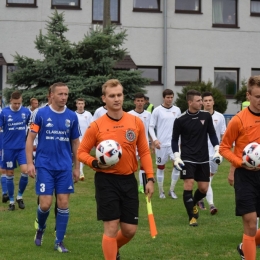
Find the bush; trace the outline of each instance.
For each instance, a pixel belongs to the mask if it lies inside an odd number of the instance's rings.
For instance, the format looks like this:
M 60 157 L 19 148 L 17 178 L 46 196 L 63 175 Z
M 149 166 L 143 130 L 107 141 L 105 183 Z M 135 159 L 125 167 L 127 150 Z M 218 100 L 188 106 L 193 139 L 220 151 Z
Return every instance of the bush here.
M 194 89 L 202 93 L 208 91 L 212 93 L 215 102 L 214 109 L 215 110 L 223 114 L 226 110 L 227 108 L 228 102 L 224 96 L 219 89 L 213 87 L 211 80 L 206 83 L 202 81 L 203 82 L 199 82 L 191 83 L 186 86 L 182 88 L 182 92 L 181 93 L 177 93 L 177 98 L 175 103 L 181 110 L 183 112 L 188 109 L 188 105 L 186 99 L 186 94 L 188 90 L 193 89 Z

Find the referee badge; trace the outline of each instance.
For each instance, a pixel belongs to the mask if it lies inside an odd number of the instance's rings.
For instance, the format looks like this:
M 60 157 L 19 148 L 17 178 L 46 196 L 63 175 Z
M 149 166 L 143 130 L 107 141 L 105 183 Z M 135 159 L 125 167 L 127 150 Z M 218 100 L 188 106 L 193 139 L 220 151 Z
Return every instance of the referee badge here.
M 126 139 L 131 142 L 133 142 L 135 140 L 136 136 L 135 132 L 132 130 L 127 130 L 126 133 Z

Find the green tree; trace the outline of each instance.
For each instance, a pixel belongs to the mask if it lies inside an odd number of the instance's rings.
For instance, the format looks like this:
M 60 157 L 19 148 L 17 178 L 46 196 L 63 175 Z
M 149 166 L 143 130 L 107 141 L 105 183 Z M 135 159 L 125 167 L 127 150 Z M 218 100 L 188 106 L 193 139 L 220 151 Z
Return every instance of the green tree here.
M 247 80 L 245 79 L 244 78 L 241 82 L 241 86 L 240 88 L 235 95 L 235 100 L 236 98 L 235 104 L 241 104 L 245 101 L 246 101 L 247 84 Z
M 58 13 L 56 9 L 47 23 L 45 36 L 40 32 L 35 41 L 35 47 L 41 55 L 43 59 L 34 59 L 15 53 L 14 59 L 17 70 L 10 75 L 11 89 L 7 89 L 4 93 L 6 100 L 9 100 L 12 91 L 19 89 L 23 92 L 23 103 L 28 105 L 30 97 L 36 97 L 40 103 L 46 102 L 46 98 L 49 86 L 56 82 L 65 82 L 69 86 L 70 92 L 69 99 L 67 105 L 70 109 L 75 109 L 75 100 L 80 97 L 84 98 L 87 103 L 87 108 L 91 113 L 98 107 L 102 105 L 101 96 L 101 86 L 107 80 L 113 78 L 119 79 L 124 87 L 125 98 L 124 109 L 127 111 L 133 108 L 132 98 L 134 93 L 139 92 L 145 93 L 145 85 L 149 84 L 149 79 L 141 78 L 141 71 L 123 70 L 117 70 L 113 69 L 115 63 L 123 59 L 127 52 L 122 46 L 127 36 L 126 31 L 115 33 L 115 26 L 108 26 L 102 30 L 94 30 L 84 36 L 83 40 L 76 43 L 72 43 L 64 36 L 68 29 L 64 22 L 64 13 Z
M 188 105 L 186 99 L 186 94 L 188 90 L 193 89 L 194 89 L 202 93 L 206 91 L 207 91 L 211 92 L 214 98 L 215 103 L 214 108 L 217 112 L 223 113 L 225 112 L 227 108 L 228 102 L 224 96 L 219 89 L 213 87 L 211 81 L 205 82 L 201 81 L 203 82 L 197 82 L 188 84 L 187 86 L 183 87 L 181 92 L 177 94 L 176 104 L 181 110 L 183 113 L 186 109 L 187 111 Z

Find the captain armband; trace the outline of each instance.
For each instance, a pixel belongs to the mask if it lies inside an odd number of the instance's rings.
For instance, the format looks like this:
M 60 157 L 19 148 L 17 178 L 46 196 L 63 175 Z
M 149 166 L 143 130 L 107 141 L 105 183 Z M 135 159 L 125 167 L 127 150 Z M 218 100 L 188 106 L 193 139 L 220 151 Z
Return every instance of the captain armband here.
M 39 126 L 34 123 L 31 123 L 30 126 L 30 131 L 37 133 L 39 132 Z

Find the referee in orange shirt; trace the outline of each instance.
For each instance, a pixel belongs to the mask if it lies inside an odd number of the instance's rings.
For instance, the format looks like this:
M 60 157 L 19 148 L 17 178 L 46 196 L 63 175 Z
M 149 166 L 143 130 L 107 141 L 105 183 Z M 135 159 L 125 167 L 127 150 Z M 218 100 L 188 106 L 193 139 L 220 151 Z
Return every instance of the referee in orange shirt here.
M 260 245 L 260 229 L 256 230 L 257 219 L 260 215 L 260 168 L 252 167 L 247 167 L 245 163 L 242 159 L 243 150 L 245 146 L 252 142 L 260 143 L 260 76 L 249 77 L 247 89 L 247 98 L 250 103 L 248 107 L 242 110 L 231 119 L 228 125 L 220 146 L 220 153 L 236 168 L 234 172 L 230 171 L 228 179 L 230 185 L 234 185 L 235 190 L 236 216 L 242 216 L 244 232 L 242 242 L 238 245 L 237 249 L 242 259 L 251 260 L 256 260 L 256 245 Z M 231 150 L 234 141 L 235 143 L 234 151 Z
M 143 122 L 137 117 L 123 111 L 122 107 L 124 98 L 122 85 L 117 79 L 110 79 L 102 87 L 102 100 L 106 105 L 107 113 L 98 119 L 91 123 L 89 127 L 85 133 L 77 153 L 79 161 L 80 161 L 92 168 L 96 171 L 95 180 L 97 211 L 97 219 L 103 221 L 104 231 L 102 242 L 103 253 L 106 260 L 120 260 L 119 248 L 129 242 L 135 234 L 137 229 L 139 201 L 138 196 L 138 185 L 134 173 L 138 168 L 138 164 L 136 156 L 136 149 L 137 147 L 139 156 L 148 180 L 145 191 L 150 199 L 154 191 L 154 178 L 152 161 L 147 141 Z M 100 164 L 97 159 L 89 154 L 93 146 L 97 146 L 102 140 L 112 139 L 118 142 L 122 148 L 122 156 L 119 162 L 113 166 L 107 166 Z

